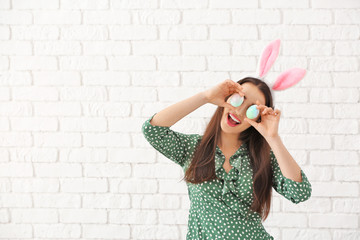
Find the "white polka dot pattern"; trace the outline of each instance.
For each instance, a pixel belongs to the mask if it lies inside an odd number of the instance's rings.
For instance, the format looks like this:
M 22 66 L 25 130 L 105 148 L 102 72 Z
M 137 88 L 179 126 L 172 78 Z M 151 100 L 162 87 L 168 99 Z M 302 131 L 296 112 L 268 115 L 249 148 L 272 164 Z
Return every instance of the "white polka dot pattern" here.
M 271 162 L 272 169 L 273 173 L 273 187 L 276 191 L 287 199 L 294 203 L 299 204 L 297 203 L 303 202 L 310 198 L 312 190 L 311 184 L 302 169 L 301 170 L 302 181 L 298 182 L 288 178 L 283 175 L 279 166 L 276 158 L 272 150 L 270 150 Z
M 217 176 L 220 180 L 215 179 L 198 184 L 187 183 L 190 202 L 190 206 L 188 224 L 187 240 L 199 239 L 203 240 L 208 239 L 230 240 L 269 239 L 274 239 L 265 229 L 263 225 L 259 214 L 250 210 L 253 199 L 252 177 L 253 173 L 250 163 L 250 159 L 247 144 L 244 143 L 229 160 L 232 167 L 228 173 L 224 170 L 223 165 L 226 158 L 218 146 L 216 147 L 215 160 L 215 171 Z M 198 134 L 184 134 L 171 130 L 170 127 L 154 126 L 150 124 L 150 121 L 156 113 L 142 125 L 142 131 L 147 141 L 158 151 L 166 157 L 181 166 L 184 172 L 187 170 L 197 143 L 200 141 L 202 136 Z M 311 191 L 311 186 L 302 170 L 303 182 L 296 182 L 283 176 L 278 165 L 275 157 L 271 150 L 271 160 L 273 172 L 273 186 L 276 191 L 288 199 L 295 203 L 304 201 L 310 197 Z

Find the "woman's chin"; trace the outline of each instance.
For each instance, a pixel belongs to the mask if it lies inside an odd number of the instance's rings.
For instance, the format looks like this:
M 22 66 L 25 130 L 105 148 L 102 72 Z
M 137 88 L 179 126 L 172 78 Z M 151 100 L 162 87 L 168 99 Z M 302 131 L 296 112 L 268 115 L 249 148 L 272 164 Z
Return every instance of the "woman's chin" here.
M 241 132 L 242 127 L 240 126 L 231 126 L 227 123 L 227 119 L 223 119 L 221 122 L 221 128 L 223 131 L 228 133 Z

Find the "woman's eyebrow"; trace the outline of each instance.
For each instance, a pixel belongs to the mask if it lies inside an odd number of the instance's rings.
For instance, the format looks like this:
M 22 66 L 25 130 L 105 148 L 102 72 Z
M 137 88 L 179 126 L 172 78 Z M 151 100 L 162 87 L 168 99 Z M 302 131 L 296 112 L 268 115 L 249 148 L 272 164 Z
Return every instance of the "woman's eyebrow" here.
M 244 95 L 244 100 L 247 99 L 246 95 Z M 254 104 L 256 103 L 251 103 Z

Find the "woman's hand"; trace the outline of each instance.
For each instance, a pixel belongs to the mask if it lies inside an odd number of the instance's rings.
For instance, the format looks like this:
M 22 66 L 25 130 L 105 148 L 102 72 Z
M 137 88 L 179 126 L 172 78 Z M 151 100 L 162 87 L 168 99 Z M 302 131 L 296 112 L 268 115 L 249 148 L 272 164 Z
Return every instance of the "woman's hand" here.
M 278 108 L 274 110 L 270 107 L 263 105 L 257 100 L 256 102 L 257 108 L 260 112 L 261 116 L 261 122 L 257 123 L 257 122 L 250 119 L 246 118 L 244 120 L 251 124 L 265 139 L 273 138 L 278 136 L 278 128 L 281 112 Z
M 242 87 L 240 84 L 229 79 L 227 79 L 215 86 L 205 91 L 205 96 L 208 102 L 221 107 L 226 107 L 234 111 L 237 109 L 229 103 L 226 102 L 225 99 L 228 96 L 234 93 L 238 93 L 242 96 L 246 95 L 242 92 Z

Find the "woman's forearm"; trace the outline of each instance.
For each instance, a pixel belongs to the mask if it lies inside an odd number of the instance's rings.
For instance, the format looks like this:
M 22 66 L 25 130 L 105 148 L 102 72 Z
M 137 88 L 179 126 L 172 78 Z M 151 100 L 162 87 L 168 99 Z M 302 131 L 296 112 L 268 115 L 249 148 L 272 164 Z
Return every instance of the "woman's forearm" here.
M 284 176 L 294 181 L 298 182 L 302 182 L 301 169 L 300 167 L 288 151 L 279 136 L 275 137 L 267 140 L 278 162 L 281 171 Z
M 155 114 L 155 116 L 151 119 L 150 123 L 154 126 L 164 126 L 169 127 L 173 125 L 184 117 L 192 112 L 201 106 L 207 103 L 207 100 L 204 92 L 200 92 L 188 98 L 174 104 L 166 108 Z

